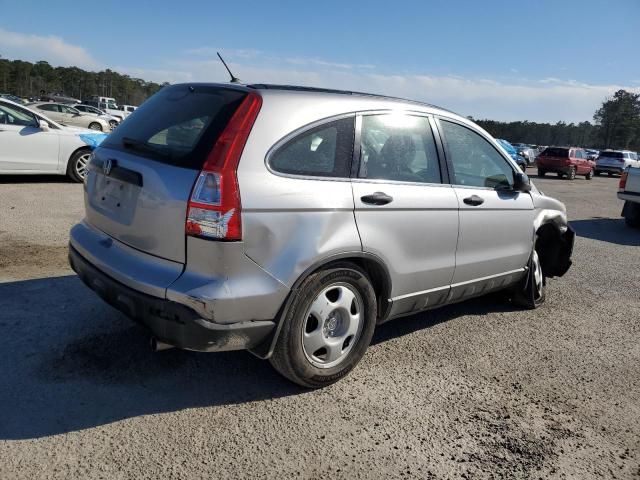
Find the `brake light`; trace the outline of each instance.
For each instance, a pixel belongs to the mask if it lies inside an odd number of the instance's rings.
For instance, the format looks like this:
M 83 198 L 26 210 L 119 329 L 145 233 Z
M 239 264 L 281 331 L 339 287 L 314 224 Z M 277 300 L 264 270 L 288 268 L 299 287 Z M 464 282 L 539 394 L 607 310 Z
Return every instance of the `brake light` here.
M 242 239 L 240 195 L 237 178 L 237 169 L 245 144 L 262 105 L 262 97 L 251 91 L 244 99 L 233 115 L 208 156 L 193 187 L 187 209 L 185 229 L 187 235 L 219 240 L 237 241 Z
M 621 191 L 625 190 L 626 186 L 626 183 L 628 175 L 628 171 L 623 171 L 625 172 L 622 172 L 619 183 L 619 190 Z

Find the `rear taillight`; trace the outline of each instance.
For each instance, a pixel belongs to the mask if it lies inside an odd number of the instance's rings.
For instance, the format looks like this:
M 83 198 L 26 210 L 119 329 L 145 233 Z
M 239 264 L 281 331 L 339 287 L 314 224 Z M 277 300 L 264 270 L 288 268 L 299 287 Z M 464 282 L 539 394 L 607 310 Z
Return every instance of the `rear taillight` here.
M 619 185 L 619 190 L 621 191 L 625 190 L 626 186 L 627 176 L 628 178 L 628 173 L 627 171 L 623 171 L 620 178 Z
M 244 99 L 221 134 L 209 155 L 193 187 L 187 210 L 185 229 L 187 235 L 217 240 L 237 241 L 242 239 L 240 195 L 237 178 L 237 169 L 245 144 L 262 105 L 262 98 L 257 93 L 251 92 Z

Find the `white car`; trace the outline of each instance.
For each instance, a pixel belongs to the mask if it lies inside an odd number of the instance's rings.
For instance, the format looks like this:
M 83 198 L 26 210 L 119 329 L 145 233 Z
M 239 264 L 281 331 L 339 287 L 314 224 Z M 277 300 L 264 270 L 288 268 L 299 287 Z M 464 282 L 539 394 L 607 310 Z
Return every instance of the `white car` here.
M 108 122 L 112 131 L 119 123 L 120 123 L 121 119 L 107 113 L 95 107 L 89 105 L 79 104 L 72 107 L 78 110 L 84 114 L 95 116 L 104 120 Z
M 0 174 L 65 174 L 75 181 L 82 182 L 87 172 L 92 150 L 106 135 L 92 130 L 63 126 L 28 108 L 5 99 L 0 99 Z
M 64 125 L 85 128 L 98 131 L 109 132 L 111 129 L 109 122 L 94 115 L 84 113 L 76 109 L 72 106 L 58 103 L 46 102 L 42 102 L 29 105 L 34 109 L 42 111 L 51 119 Z

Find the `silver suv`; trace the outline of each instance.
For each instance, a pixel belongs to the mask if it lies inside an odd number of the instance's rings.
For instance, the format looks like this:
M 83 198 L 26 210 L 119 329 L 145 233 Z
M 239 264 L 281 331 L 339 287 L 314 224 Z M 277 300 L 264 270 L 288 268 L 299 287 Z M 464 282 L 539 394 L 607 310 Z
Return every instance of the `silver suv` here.
M 624 170 L 629 167 L 640 167 L 640 162 L 636 152 L 626 151 L 619 151 L 607 150 L 605 151 L 601 151 L 596 161 L 596 166 L 594 171 L 595 175 L 599 175 L 602 173 L 606 173 L 611 177 L 614 173 L 621 175 Z
M 344 377 L 364 355 L 377 325 L 393 319 L 503 289 L 516 303 L 532 309 L 544 302 L 546 277 L 562 276 L 569 269 L 574 235 L 567 222 L 564 204 L 539 192 L 492 137 L 469 120 L 439 108 L 416 102 L 359 93 L 267 85 L 188 84 L 166 87 L 146 102 L 95 150 L 85 183 L 86 218 L 71 229 L 69 261 L 82 280 L 108 303 L 149 328 L 155 349 L 174 347 L 198 351 L 249 350 L 261 358 L 269 358 L 276 369 L 291 380 L 307 387 L 323 387 Z

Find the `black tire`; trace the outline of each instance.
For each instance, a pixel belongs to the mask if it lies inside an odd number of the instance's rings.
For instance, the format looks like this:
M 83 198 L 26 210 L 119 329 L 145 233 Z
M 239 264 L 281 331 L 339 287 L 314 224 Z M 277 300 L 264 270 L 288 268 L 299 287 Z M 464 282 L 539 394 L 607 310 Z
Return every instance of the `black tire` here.
M 289 307 L 281 320 L 283 324 L 270 361 L 273 367 L 282 375 L 293 382 L 308 388 L 321 388 L 337 382 L 349 373 L 363 357 L 374 333 L 377 315 L 376 295 L 367 274 L 352 263 L 337 263 L 306 278 L 295 292 Z M 305 351 L 303 337 L 308 331 L 309 320 L 313 321 L 310 311 L 312 305 L 332 284 L 338 288 L 345 286 L 360 294 L 362 322 L 358 335 L 354 335 L 354 343 L 342 348 L 349 349 L 337 365 L 324 367 L 315 365 Z M 324 330 L 325 323 L 315 327 Z
M 538 169 L 538 176 L 540 177 L 544 177 L 546 175 L 546 171 L 544 170 L 542 170 Z
M 600 176 L 601 174 L 601 172 L 597 170 L 594 171 L 595 176 Z
M 567 179 L 570 180 L 574 180 L 576 177 L 576 167 L 571 166 L 567 174 Z
M 610 177 L 614 176 L 613 175 L 613 173 L 611 172 L 607 172 L 607 175 Z
M 593 177 L 594 172 L 592 168 L 585 176 L 586 181 L 587 180 L 591 180 Z
M 92 130 L 99 131 L 103 131 L 102 125 L 101 124 L 96 122 L 93 122 L 89 124 L 88 128 Z
M 534 249 L 529 260 L 527 273 L 523 279 L 516 287 L 512 293 L 511 299 L 514 304 L 526 309 L 536 309 L 544 303 L 546 298 L 546 280 L 543 274 L 537 253 Z M 538 272 L 540 275 L 536 278 Z
M 557 172 L 558 179 L 559 178 L 563 178 L 564 176 L 565 175 L 561 172 Z
M 68 177 L 75 182 L 80 183 L 84 182 L 84 175 L 86 175 L 86 168 L 88 164 L 88 160 L 91 153 L 90 149 L 81 149 L 73 153 L 70 159 L 67 166 L 67 173 Z
M 629 202 L 625 202 L 624 211 L 624 217 L 626 225 L 632 228 L 640 228 L 640 204 L 636 203 Z

